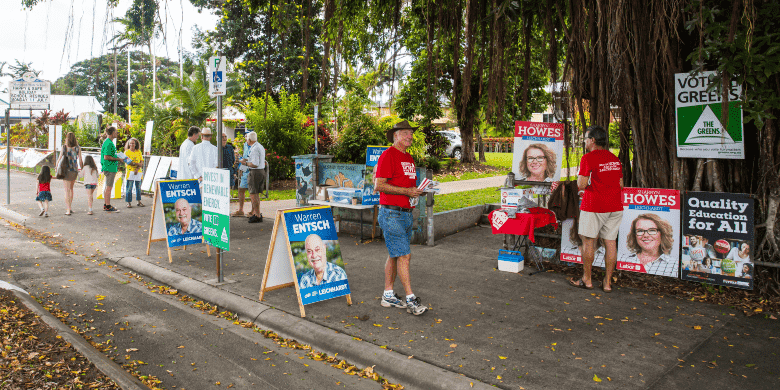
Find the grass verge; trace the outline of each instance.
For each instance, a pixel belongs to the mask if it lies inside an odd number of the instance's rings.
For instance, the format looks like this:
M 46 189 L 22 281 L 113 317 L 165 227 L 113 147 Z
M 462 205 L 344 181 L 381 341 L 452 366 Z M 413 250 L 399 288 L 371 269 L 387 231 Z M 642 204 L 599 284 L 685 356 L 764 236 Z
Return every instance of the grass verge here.
M 285 190 L 269 190 L 268 194 L 268 198 L 264 198 L 264 191 L 260 196 L 260 201 L 269 201 L 282 200 L 295 199 L 296 195 L 294 189 L 287 189 Z M 238 190 L 231 190 L 231 198 L 238 198 Z M 251 202 L 249 196 L 248 191 L 245 197 L 247 202 Z
M 468 207 L 472 206 L 498 202 L 500 198 L 499 187 L 491 187 L 482 189 L 446 194 L 435 196 L 434 213 Z

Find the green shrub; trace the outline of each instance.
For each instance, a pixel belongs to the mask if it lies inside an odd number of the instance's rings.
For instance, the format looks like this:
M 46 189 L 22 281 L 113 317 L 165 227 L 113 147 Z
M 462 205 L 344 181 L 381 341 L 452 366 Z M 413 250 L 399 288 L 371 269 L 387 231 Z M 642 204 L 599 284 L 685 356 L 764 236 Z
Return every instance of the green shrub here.
M 367 146 L 381 146 L 389 144 L 386 138 L 385 130 L 390 128 L 393 124 L 398 122 L 388 118 L 396 118 L 394 117 L 388 117 L 384 119 L 378 120 L 375 117 L 364 114 L 354 115 L 349 117 L 350 121 L 345 123 L 335 143 L 331 149 L 335 162 L 348 163 L 365 163 L 366 153 Z
M 309 153 L 311 147 L 313 143 L 313 135 L 303 126 L 307 118 L 299 110 L 300 102 L 298 96 L 294 94 L 288 94 L 283 88 L 279 94 L 279 101 L 277 102 L 270 96 L 250 98 L 249 107 L 245 113 L 247 117 L 248 127 L 253 127 L 258 136 L 258 140 L 264 147 L 268 153 L 273 152 L 280 156 L 290 157 Z

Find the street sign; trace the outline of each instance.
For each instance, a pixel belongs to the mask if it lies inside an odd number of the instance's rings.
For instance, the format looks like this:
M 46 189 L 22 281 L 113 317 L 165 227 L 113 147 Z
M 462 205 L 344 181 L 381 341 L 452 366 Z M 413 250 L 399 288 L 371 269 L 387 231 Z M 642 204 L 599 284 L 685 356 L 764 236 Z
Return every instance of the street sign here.
M 230 243 L 230 184 L 229 180 L 230 176 L 230 171 L 226 169 L 205 168 L 203 176 L 202 207 L 203 237 L 208 244 L 221 249 L 225 251 L 229 251 Z
M 10 104 L 12 109 L 49 109 L 51 98 L 51 82 L 39 79 L 31 72 L 26 72 L 22 78 L 11 81 L 9 90 L 10 98 Z
M 209 95 L 212 97 L 221 96 L 225 95 L 227 82 L 226 67 L 227 61 L 225 56 L 214 56 L 209 58 L 209 65 L 208 69 L 209 81 Z

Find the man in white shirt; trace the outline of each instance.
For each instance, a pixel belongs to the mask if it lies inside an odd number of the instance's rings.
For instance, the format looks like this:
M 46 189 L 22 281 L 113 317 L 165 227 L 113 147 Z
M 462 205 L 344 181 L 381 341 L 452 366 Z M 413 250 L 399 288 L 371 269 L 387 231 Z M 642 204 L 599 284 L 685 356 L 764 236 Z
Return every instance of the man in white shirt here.
M 252 204 L 252 210 L 250 213 L 249 223 L 257 223 L 262 222 L 262 215 L 260 211 L 259 200 L 259 194 L 266 180 L 265 173 L 265 149 L 257 140 L 257 135 L 254 131 L 247 134 L 247 143 L 250 147 L 250 151 L 249 158 L 241 160 L 242 164 L 247 164 L 249 170 L 248 187 Z
M 187 179 L 191 179 L 192 177 L 189 170 L 189 158 L 196 141 L 200 135 L 200 129 L 194 126 L 189 128 L 188 133 L 188 137 L 181 145 L 179 151 L 179 163 L 176 178 L 180 180 Z
M 197 179 L 202 182 L 204 168 L 216 168 L 218 165 L 218 158 L 217 160 L 218 151 L 217 147 L 210 142 L 212 134 L 211 130 L 208 128 L 204 128 L 201 133 L 202 142 L 193 147 L 192 151 L 189 157 L 189 171 L 192 179 Z

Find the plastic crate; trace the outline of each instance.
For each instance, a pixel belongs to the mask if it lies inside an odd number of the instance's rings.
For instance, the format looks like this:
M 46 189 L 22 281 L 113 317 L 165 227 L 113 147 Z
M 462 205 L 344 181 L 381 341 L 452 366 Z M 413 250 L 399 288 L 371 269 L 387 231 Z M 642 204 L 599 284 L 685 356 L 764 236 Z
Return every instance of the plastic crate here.
M 500 249 L 498 257 L 498 269 L 502 271 L 518 273 L 522 271 L 524 267 L 524 258 L 520 251 L 515 251 Z

